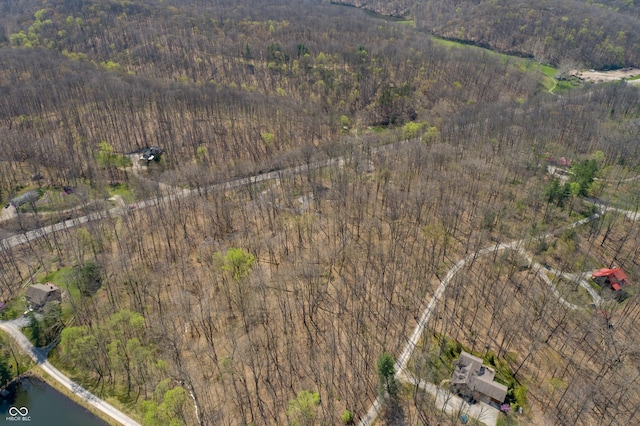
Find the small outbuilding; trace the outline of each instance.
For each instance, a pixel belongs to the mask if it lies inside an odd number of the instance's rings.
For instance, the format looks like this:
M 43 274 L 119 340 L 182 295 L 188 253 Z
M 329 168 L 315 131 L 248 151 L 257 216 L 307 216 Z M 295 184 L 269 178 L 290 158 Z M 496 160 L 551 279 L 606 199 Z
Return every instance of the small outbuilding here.
M 57 286 L 50 283 L 44 284 L 35 284 L 29 287 L 26 292 L 25 297 L 31 309 L 38 311 L 42 310 L 47 303 L 54 302 L 61 302 L 62 298 L 61 289 Z
M 495 375 L 495 370 L 489 366 L 484 366 L 481 358 L 472 355 L 464 351 L 462 351 L 458 359 L 453 363 L 454 369 L 450 382 L 454 390 L 463 397 L 471 401 L 479 401 L 494 405 L 498 405 L 503 403 L 506 397 L 508 388 L 504 385 L 494 381 Z
M 600 285 L 608 287 L 614 291 L 619 291 L 623 288 L 628 285 L 628 279 L 626 275 L 621 268 L 613 268 L 611 269 L 605 268 L 594 272 L 592 276 L 593 280 Z

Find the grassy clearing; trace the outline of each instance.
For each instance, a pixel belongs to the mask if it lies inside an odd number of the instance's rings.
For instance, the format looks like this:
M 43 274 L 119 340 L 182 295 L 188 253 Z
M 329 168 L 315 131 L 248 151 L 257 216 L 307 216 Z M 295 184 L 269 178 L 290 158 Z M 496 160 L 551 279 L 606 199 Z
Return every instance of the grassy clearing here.
M 432 37 L 432 40 L 438 44 L 444 47 L 453 48 L 476 48 L 481 49 L 478 47 L 474 46 L 465 44 L 458 42 L 440 38 L 436 37 Z
M 60 188 L 49 187 L 43 190 L 43 194 L 39 201 L 36 204 L 37 210 L 41 212 L 54 212 L 72 208 L 81 204 L 81 200 L 74 194 L 64 194 Z
M 557 69 L 549 65 L 544 65 L 534 60 L 512 56 L 481 47 L 470 44 L 433 37 L 432 39 L 438 44 L 446 48 L 473 49 L 478 49 L 500 57 L 505 61 L 515 61 L 516 66 L 523 72 L 532 71 L 540 72 L 544 76 L 542 84 L 547 91 L 555 92 L 557 90 L 566 90 L 575 86 L 569 81 L 559 81 L 554 78 L 557 73 Z
M 42 282 L 51 282 L 63 289 L 68 293 L 69 298 L 65 302 L 63 298 L 62 309 L 62 320 L 65 321 L 73 316 L 73 308 L 68 300 L 79 300 L 81 297 L 81 292 L 77 285 L 74 276 L 73 266 L 66 266 L 45 276 Z
M 564 92 L 583 84 L 579 79 L 556 80 L 557 69 L 549 65 L 542 64 L 532 59 L 522 58 L 501 53 L 485 48 L 465 43 L 432 37 L 435 42 L 440 45 L 447 48 L 470 49 L 480 49 L 491 54 L 501 57 L 503 61 L 514 61 L 518 69 L 524 72 L 540 72 L 543 76 L 542 85 L 544 89 L 552 93 Z M 640 78 L 639 76 L 634 78 Z
M 48 274 L 44 277 L 43 282 L 50 282 L 55 284 L 61 287 L 66 287 L 71 280 L 71 275 L 73 272 L 71 266 L 66 266 Z
M 10 320 L 15 319 L 19 317 L 26 311 L 27 307 L 26 300 L 22 297 L 16 297 L 8 301 L 4 309 L 0 313 L 0 319 L 5 320 Z
M 573 304 L 579 306 L 588 306 L 593 302 L 588 292 L 576 282 L 564 278 L 551 275 L 549 277 L 554 283 L 558 291 L 564 299 Z
M 496 426 L 515 426 L 519 424 L 517 418 L 516 420 L 515 414 L 509 413 L 507 414 L 501 413 L 497 420 Z
M 400 21 L 396 21 L 400 24 L 409 26 L 413 28 L 415 28 L 415 21 L 413 20 L 404 20 Z
M 133 191 L 130 189 L 128 185 L 119 183 L 120 184 L 116 184 L 107 186 L 107 191 L 111 197 L 117 196 L 121 196 L 125 202 L 130 203 L 134 201 Z
M 541 65 L 540 64 L 539 69 L 542 73 L 548 77 L 553 78 L 557 73 L 557 69 L 547 65 Z

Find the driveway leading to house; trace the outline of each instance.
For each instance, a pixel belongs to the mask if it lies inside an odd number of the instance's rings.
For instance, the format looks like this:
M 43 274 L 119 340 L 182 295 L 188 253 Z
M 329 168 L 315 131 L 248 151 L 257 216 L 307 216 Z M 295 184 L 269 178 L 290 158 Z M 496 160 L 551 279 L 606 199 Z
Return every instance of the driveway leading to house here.
M 420 319 L 405 346 L 400 356 L 397 358 L 395 366 L 396 373 L 395 377 L 399 380 L 406 377 L 405 368 L 422 335 L 427 324 L 436 306 L 442 297 L 448 285 L 458 271 L 463 268 L 466 264 L 480 256 L 505 250 L 515 250 L 522 253 L 526 240 L 522 239 L 506 243 L 500 243 L 489 246 L 479 250 L 458 261 L 447 273 L 445 277 L 441 282 L 427 306 L 424 310 Z M 364 417 L 360 419 L 359 426 L 371 426 L 376 419 L 384 402 L 382 397 L 378 396 L 374 401 Z M 559 234 L 565 230 L 575 228 L 585 224 L 599 217 L 603 213 L 597 213 L 591 216 L 573 223 L 557 230 L 549 232 L 539 238 L 546 239 Z M 601 212 L 605 210 L 601 205 Z
M 488 426 L 496 426 L 500 412 L 499 410 L 485 403 L 481 402 L 474 404 L 470 404 L 460 397 L 435 384 L 413 377 L 409 377 L 404 370 L 398 377 L 398 381 L 411 384 L 422 389 L 433 396 L 435 400 L 435 406 L 448 414 L 458 417 L 463 413 L 478 420 Z

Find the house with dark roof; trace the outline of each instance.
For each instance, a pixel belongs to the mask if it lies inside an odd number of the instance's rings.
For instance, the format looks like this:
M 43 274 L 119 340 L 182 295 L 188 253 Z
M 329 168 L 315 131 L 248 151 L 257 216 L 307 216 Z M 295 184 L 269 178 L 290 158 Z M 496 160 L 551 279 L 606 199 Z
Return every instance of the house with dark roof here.
M 163 152 L 162 148 L 155 146 L 154 146 L 143 149 L 141 155 L 140 160 L 144 160 L 148 163 L 152 160 L 159 161 L 160 157 Z
M 31 309 L 38 311 L 42 310 L 47 303 L 54 302 L 61 302 L 62 296 L 61 289 L 53 284 L 49 283 L 44 284 L 35 284 L 29 287 L 25 293 L 25 297 Z
M 606 268 L 593 272 L 592 278 L 595 282 L 602 286 L 608 287 L 614 291 L 619 291 L 627 285 L 628 285 L 628 279 L 626 275 L 621 268 L 614 268 L 610 269 Z
M 507 393 L 508 387 L 495 381 L 495 369 L 484 365 L 482 359 L 466 352 L 462 351 L 458 359 L 453 363 L 454 369 L 450 382 L 454 390 L 463 397 L 471 401 L 479 401 L 495 405 L 503 403 Z
M 10 200 L 10 205 L 12 205 L 16 208 L 28 203 L 32 203 L 36 201 L 40 198 L 40 192 L 37 190 L 32 190 Z

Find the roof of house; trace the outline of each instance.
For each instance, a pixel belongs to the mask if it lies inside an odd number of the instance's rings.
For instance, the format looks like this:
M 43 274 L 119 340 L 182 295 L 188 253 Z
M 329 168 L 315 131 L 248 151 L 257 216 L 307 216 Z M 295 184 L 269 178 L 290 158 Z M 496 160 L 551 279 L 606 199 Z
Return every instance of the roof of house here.
M 36 305 L 40 305 L 45 303 L 51 300 L 60 300 L 61 296 L 60 288 L 50 283 L 45 284 L 35 284 L 29 287 L 25 293 L 25 297 L 32 303 Z
M 143 149 L 141 157 L 142 160 L 146 160 L 149 161 L 154 159 L 155 158 L 160 156 L 163 152 L 162 148 L 155 146 L 151 146 L 153 147 Z
M 621 268 L 603 268 L 593 273 L 593 276 L 598 277 L 607 277 L 612 276 L 619 280 L 626 280 L 627 278 L 626 274 L 623 272 Z
M 555 165 L 567 167 L 571 167 L 572 165 L 572 160 L 565 157 L 561 157 L 559 160 L 550 156 L 546 156 L 546 161 L 550 163 Z
M 15 207 L 19 207 L 24 204 L 31 202 L 34 202 L 38 200 L 40 196 L 39 190 L 32 190 L 12 199 L 11 199 L 10 203 Z
M 611 287 L 615 290 L 620 290 L 624 286 L 628 284 L 627 275 L 623 272 L 621 268 L 603 268 L 593 273 L 594 278 L 598 277 L 605 278 L 609 278 Z
M 501 402 L 505 399 L 508 388 L 504 385 L 494 381 L 495 375 L 495 369 L 483 365 L 483 360 L 462 350 L 458 359 L 454 363 L 454 371 L 450 382 L 453 384 L 466 384 L 473 391 L 479 392 Z
M 501 402 L 505 399 L 507 394 L 508 388 L 504 385 L 493 380 L 494 376 L 493 373 L 490 378 L 488 377 L 478 376 L 473 383 L 473 389 L 492 398 Z
M 483 362 L 481 358 L 472 355 L 462 350 L 458 359 L 459 360 L 454 361 L 454 370 L 451 382 L 455 384 L 460 383 L 469 384 L 472 380 L 473 374 L 480 370 Z

